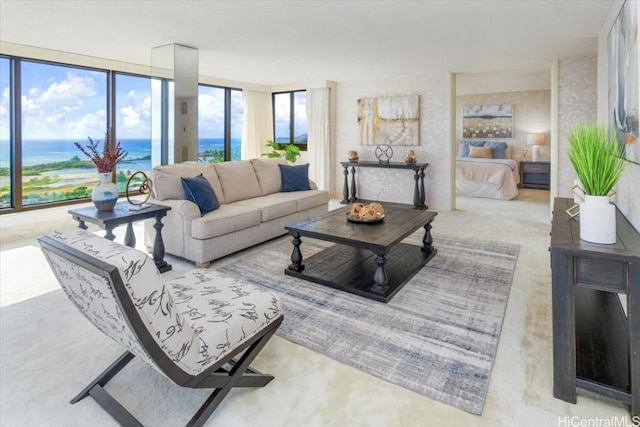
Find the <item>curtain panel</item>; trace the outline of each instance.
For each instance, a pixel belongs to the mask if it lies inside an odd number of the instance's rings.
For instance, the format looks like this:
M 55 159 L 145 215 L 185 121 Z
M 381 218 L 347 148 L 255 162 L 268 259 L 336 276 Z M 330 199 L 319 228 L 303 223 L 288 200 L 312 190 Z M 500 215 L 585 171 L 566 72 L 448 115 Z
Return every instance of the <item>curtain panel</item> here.
M 309 164 L 309 176 L 317 185 L 320 190 L 329 190 L 330 186 L 330 163 L 330 93 L 329 88 L 321 88 L 307 89 L 307 102 L 306 106 L 307 114 L 308 138 L 307 153 Z
M 271 93 L 243 89 L 244 107 L 244 118 L 242 140 L 241 160 L 247 160 L 260 157 L 262 153 L 267 152 L 266 143 L 273 138 L 273 115 L 272 98 Z

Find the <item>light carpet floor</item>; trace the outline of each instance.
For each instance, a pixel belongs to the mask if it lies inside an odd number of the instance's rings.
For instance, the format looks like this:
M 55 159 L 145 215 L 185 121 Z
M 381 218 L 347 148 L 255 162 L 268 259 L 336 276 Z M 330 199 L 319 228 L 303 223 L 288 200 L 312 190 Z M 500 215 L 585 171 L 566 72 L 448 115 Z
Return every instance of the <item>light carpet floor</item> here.
M 581 391 L 576 405 L 553 398 L 553 385 L 551 295 L 548 245 L 550 225 L 549 192 L 522 188 L 517 199 L 508 202 L 473 198 L 458 198 L 458 211 L 440 211 L 434 223 L 433 236 L 436 241 L 442 236 L 483 239 L 521 245 L 483 413 L 479 416 L 457 409 L 373 376 L 277 336 L 270 341 L 254 363 L 255 368 L 275 375 L 275 380 L 263 389 L 232 391 L 208 422 L 206 426 L 313 427 L 513 427 L 556 427 L 570 423 L 621 422 L 632 426 L 627 405 Z M 71 406 L 68 400 L 120 353 L 119 347 L 92 327 L 68 302 L 60 290 L 58 299 L 37 298 L 59 288 L 35 242 L 35 237 L 48 227 L 21 221 L 29 230 L 5 233 L 11 215 L 0 217 L 0 328 L 0 427 L 42 426 L 53 427 L 116 426 L 115 422 L 90 398 Z M 125 392 L 128 406 L 138 415 L 137 409 L 150 405 L 162 410 L 164 425 L 179 425 L 186 422 L 207 394 L 177 388 L 135 359 L 108 387 L 121 398 Z M 33 322 L 29 315 L 58 307 L 67 311 L 72 327 L 69 331 L 62 330 L 53 322 Z M 64 207 L 37 214 L 36 221 L 45 215 L 52 227 L 65 223 L 73 224 Z M 256 251 L 251 250 L 217 261 L 211 268 L 218 268 Z M 140 249 L 143 245 L 142 223 L 134 225 Z M 79 335 L 87 344 L 81 352 L 73 345 Z M 116 240 L 123 240 L 124 227 L 116 229 Z M 131 384 L 129 374 L 144 381 Z M 32 213 L 19 213 L 20 218 L 30 218 Z M 177 267 L 179 260 L 170 257 L 169 261 Z
M 518 245 L 470 239 L 440 237 L 434 244 L 438 251 L 435 257 L 406 284 L 389 303 L 384 304 L 300 279 L 284 275 L 283 271 L 289 260 L 292 246 L 287 240 L 223 267 L 221 271 L 275 291 L 283 305 L 286 320 L 277 332 L 279 336 L 383 379 L 442 402 L 475 414 L 481 414 L 497 347 L 518 252 Z M 306 257 L 330 245 L 313 239 L 305 239 L 301 249 Z M 408 242 L 420 245 L 422 233 L 411 235 Z

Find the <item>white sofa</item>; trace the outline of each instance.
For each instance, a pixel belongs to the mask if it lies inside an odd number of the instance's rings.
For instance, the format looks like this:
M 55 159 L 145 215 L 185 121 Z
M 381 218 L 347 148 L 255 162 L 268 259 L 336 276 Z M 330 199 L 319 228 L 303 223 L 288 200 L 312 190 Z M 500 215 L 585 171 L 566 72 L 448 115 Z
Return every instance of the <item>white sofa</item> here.
M 191 162 L 154 167 L 152 174 L 152 196 L 150 202 L 171 207 L 163 221 L 162 235 L 166 253 L 194 261 L 198 267 L 207 267 L 210 261 L 287 233 L 283 227 L 289 223 L 328 212 L 329 192 L 317 189 L 314 183 L 310 181 L 311 190 L 286 192 L 281 192 L 282 182 L 279 164 L 287 164 L 286 160 L 276 158 L 228 162 L 214 164 Z M 189 178 L 203 175 L 212 186 L 220 203 L 219 208 L 202 215 L 197 204 L 185 199 L 181 177 Z M 154 220 L 146 220 L 145 225 L 145 245 L 152 248 L 155 237 Z

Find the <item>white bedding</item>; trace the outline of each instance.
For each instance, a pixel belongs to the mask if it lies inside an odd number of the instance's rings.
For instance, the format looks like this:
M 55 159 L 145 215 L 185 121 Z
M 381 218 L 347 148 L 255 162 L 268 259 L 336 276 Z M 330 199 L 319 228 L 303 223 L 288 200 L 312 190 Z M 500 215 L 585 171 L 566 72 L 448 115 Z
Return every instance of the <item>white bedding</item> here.
M 518 167 L 518 162 L 512 159 L 492 159 L 461 157 L 456 157 L 456 190 L 458 195 L 465 196 L 490 198 L 508 200 L 515 198 L 518 194 L 517 186 L 520 181 L 520 177 Z

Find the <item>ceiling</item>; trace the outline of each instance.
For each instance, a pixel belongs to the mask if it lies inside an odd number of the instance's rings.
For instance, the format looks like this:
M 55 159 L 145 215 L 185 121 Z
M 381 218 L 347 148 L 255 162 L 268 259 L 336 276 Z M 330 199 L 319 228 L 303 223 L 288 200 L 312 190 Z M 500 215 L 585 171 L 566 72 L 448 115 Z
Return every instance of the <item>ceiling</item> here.
M 597 37 L 613 1 L 552 0 L 466 1 L 207 1 L 154 0 L 132 1 L 0 0 L 0 41 L 87 55 L 149 66 L 152 47 L 176 43 L 199 49 L 199 74 L 211 77 L 273 86 L 327 80 L 337 82 L 419 75 L 425 70 L 463 72 L 475 70 L 491 70 L 543 62 L 556 58 L 596 54 Z

